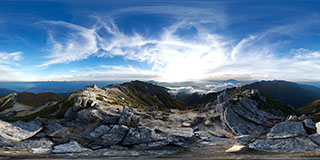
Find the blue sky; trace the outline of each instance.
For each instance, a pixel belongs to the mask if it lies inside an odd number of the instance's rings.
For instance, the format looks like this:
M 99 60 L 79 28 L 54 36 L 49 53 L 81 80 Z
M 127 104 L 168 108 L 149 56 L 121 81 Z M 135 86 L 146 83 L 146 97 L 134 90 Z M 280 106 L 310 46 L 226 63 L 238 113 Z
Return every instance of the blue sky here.
M 78 1 L 22 0 L 18 1 L 12 0 L 4 1 L 0 0 L 0 81 L 49 81 L 99 80 L 110 81 L 151 80 L 170 82 L 231 79 L 246 80 L 268 80 L 277 79 L 293 81 L 320 81 L 320 1 L 290 1 L 286 0 L 268 1 L 261 0 L 257 1 L 194 1 L 190 0 L 182 1 L 125 0 L 109 1 L 98 0 Z

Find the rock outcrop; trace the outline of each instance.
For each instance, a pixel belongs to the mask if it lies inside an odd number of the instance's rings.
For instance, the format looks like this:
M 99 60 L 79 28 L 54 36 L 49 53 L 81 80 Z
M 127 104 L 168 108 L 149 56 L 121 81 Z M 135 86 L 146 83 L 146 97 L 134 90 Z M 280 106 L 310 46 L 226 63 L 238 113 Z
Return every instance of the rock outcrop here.
M 0 136 L 5 137 L 3 138 L 9 139 L 15 141 L 19 141 L 30 138 L 31 137 L 38 133 L 42 128 L 42 125 L 40 121 L 36 121 L 26 122 L 19 121 L 12 123 L 10 123 L 3 121 L 0 120 Z
M 284 121 L 274 126 L 271 130 L 267 135 L 267 136 L 269 139 L 286 138 L 301 136 L 303 136 L 307 135 L 307 132 L 305 130 L 302 122 L 286 121 Z
M 45 153 L 64 154 L 69 153 L 107 155 L 126 153 L 132 155 L 147 151 L 155 153 L 171 149 L 178 151 L 189 149 L 196 144 L 203 146 L 223 144 L 236 144 L 226 152 L 244 152 L 249 148 L 273 152 L 300 152 L 317 151 L 320 137 L 314 134 L 315 129 L 319 130 L 320 126 L 307 117 L 298 117 L 292 116 L 291 120 L 285 120 L 288 115 L 285 111 L 290 109 L 276 101 L 269 98 L 256 90 L 249 90 L 238 88 L 229 89 L 216 94 L 212 100 L 194 108 L 181 103 L 169 94 L 165 88 L 153 85 L 144 85 L 140 82 L 128 83 L 121 85 L 99 88 L 95 85 L 89 86 L 73 93 L 55 105 L 48 108 L 48 112 L 41 111 L 36 113 L 48 114 L 48 118 L 33 120 L 26 122 L 19 121 L 15 122 L 0 121 L 0 150 L 25 149 L 33 153 Z

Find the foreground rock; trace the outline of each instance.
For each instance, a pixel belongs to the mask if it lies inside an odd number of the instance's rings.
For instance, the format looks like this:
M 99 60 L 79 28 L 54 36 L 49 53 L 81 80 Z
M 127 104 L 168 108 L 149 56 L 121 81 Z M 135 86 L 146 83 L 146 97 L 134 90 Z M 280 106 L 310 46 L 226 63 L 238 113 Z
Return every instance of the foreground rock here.
M 42 129 L 41 122 L 37 121 L 25 122 L 18 121 L 13 123 L 10 123 L 3 121 L 0 120 L 0 136 L 1 136 L 7 139 L 15 141 L 19 141 L 30 138 L 36 134 Z
M 258 140 L 250 144 L 249 147 L 255 149 L 263 151 L 272 152 L 288 153 L 307 152 L 319 151 L 320 149 L 320 147 L 312 141 L 307 137 L 295 137 L 297 138 L 277 139 L 272 139 L 262 140 Z
M 13 148 L 18 149 L 28 149 L 32 151 L 32 153 L 39 154 L 46 154 L 51 153 L 52 149 L 52 146 L 55 144 L 48 139 L 46 138 L 40 138 L 42 139 L 25 140 L 21 142 L 16 144 Z
M 68 143 L 55 146 L 54 147 L 54 148 L 52 152 L 55 153 L 77 153 L 91 151 L 90 149 L 83 147 L 75 141 L 72 141 Z
M 303 122 L 288 121 L 284 121 L 274 126 L 271 130 L 267 135 L 267 136 L 269 139 L 284 138 L 295 137 L 299 136 L 303 136 L 307 135 L 307 132 L 306 132 L 302 123 Z
M 248 150 L 248 147 L 243 145 L 235 144 L 237 145 L 234 145 L 230 148 L 225 151 L 225 152 L 230 153 L 240 153 L 244 152 Z

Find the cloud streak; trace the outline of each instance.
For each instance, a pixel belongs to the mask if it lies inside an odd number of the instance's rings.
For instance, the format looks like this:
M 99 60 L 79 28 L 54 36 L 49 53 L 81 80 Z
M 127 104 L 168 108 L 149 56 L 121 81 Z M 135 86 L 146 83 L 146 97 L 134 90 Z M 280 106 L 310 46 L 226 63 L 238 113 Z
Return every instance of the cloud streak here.
M 40 23 L 48 26 L 66 28 L 63 31 L 66 35 L 61 36 L 60 30 L 56 30 L 52 29 L 48 31 L 48 42 L 51 52 L 45 57 L 49 60 L 39 66 L 42 67 L 48 67 L 55 64 L 66 63 L 87 59 L 91 56 L 100 57 L 109 57 L 120 56 L 130 60 L 147 63 L 153 67 L 148 70 L 144 70 L 138 69 L 132 66 L 101 66 L 100 71 L 93 71 L 87 74 L 69 75 L 55 78 L 58 79 L 86 79 L 90 77 L 96 80 L 109 78 L 114 79 L 121 78 L 125 80 L 155 78 L 160 81 L 174 82 L 196 80 L 220 79 L 237 77 L 249 79 L 272 79 L 301 80 L 320 80 L 320 67 L 319 60 L 320 56 L 319 51 L 312 51 L 300 49 L 292 50 L 292 56 L 279 56 L 277 49 L 281 43 L 280 41 L 272 41 L 276 36 L 289 35 L 298 32 L 308 26 L 296 27 L 296 23 L 273 27 L 261 33 L 253 33 L 239 40 L 224 35 L 207 26 L 208 23 L 214 23 L 218 26 L 222 27 L 228 24 L 226 16 L 220 12 L 210 12 L 206 10 L 200 10 L 193 8 L 187 8 L 167 9 L 161 12 L 161 7 L 148 8 L 144 7 L 137 7 L 124 9 L 107 16 L 93 16 L 97 22 L 90 27 L 86 27 L 70 23 L 59 21 L 44 21 Z M 176 18 L 176 22 L 169 26 L 164 28 L 159 37 L 151 38 L 135 32 L 132 35 L 126 34 L 120 30 L 112 17 L 121 14 L 125 14 L 137 11 L 143 12 L 146 14 L 151 13 L 172 15 Z M 191 27 L 196 30 L 194 35 L 189 39 L 179 35 L 178 32 Z M 202 18 L 206 16 L 210 18 Z M 183 16 L 183 13 L 188 14 Z
M 0 74 L 1 76 L 0 81 L 12 81 L 12 79 L 22 74 L 17 68 L 15 67 L 20 65 L 19 62 L 20 61 L 23 59 L 22 56 L 23 53 L 21 52 L 14 52 L 10 53 L 4 52 L 0 52 Z

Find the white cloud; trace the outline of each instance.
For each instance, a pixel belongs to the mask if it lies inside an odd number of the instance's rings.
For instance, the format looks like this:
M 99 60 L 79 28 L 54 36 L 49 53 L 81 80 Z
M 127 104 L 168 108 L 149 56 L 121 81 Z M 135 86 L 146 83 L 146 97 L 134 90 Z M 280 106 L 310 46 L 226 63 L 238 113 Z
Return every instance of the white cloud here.
M 21 65 L 18 63 L 21 59 L 22 61 L 22 52 L 14 52 L 10 53 L 4 52 L 0 52 L 0 81 L 11 81 L 18 76 L 22 75 L 22 71 L 21 73 L 17 68 L 16 70 L 16 66 L 17 66 Z
M 306 25 L 296 28 L 296 24 L 273 27 L 264 32 L 251 34 L 235 43 L 236 40 L 225 36 L 202 24 L 210 23 L 216 23 L 221 26 L 226 25 L 226 17 L 221 23 L 218 19 L 225 16 L 219 12 L 216 15 L 212 12 L 190 9 L 190 12 L 186 12 L 186 8 L 170 9 L 162 11 L 156 8 L 149 9 L 144 7 L 120 10 L 117 14 L 126 13 L 137 10 L 148 13 L 160 13 L 171 14 L 177 18 L 177 22 L 169 27 L 163 29 L 161 36 L 157 38 L 152 38 L 136 33 L 129 35 L 122 32 L 111 17 L 106 18 L 95 16 L 97 22 L 91 27 L 86 27 L 59 21 L 46 21 L 42 23 L 56 27 L 63 27 L 67 28 L 69 32 L 61 38 L 56 31 L 50 31 L 48 40 L 52 50 L 47 57 L 49 60 L 42 64 L 41 67 L 46 67 L 53 64 L 64 63 L 86 59 L 91 56 L 106 57 L 122 56 L 126 59 L 147 63 L 151 65 L 153 69 L 147 70 L 139 70 L 131 66 L 100 66 L 105 70 L 93 71 L 86 74 L 70 75 L 59 77 L 56 79 L 87 79 L 92 80 L 105 79 L 148 79 L 156 77 L 158 81 L 186 81 L 206 79 L 218 79 L 240 77 L 250 79 L 275 79 L 298 80 L 320 80 L 320 75 L 319 52 L 315 51 L 291 56 L 280 56 L 277 52 L 277 48 L 282 44 L 277 41 L 272 41 L 268 38 L 283 35 L 290 35 L 304 28 Z M 192 39 L 188 39 L 180 37 L 176 34 L 178 30 L 186 28 L 191 26 L 198 30 Z M 206 15 L 210 18 L 202 18 Z
M 56 35 L 56 31 L 50 30 L 48 33 L 48 42 L 51 48 L 49 48 L 50 54 L 46 57 L 50 60 L 39 66 L 44 67 L 54 64 L 65 63 L 86 59 L 90 56 L 98 51 L 96 38 L 96 33 L 94 29 L 90 29 L 77 25 L 65 22 L 59 21 L 42 21 L 40 23 L 57 27 L 62 27 L 65 35 L 61 36 L 63 35 Z

